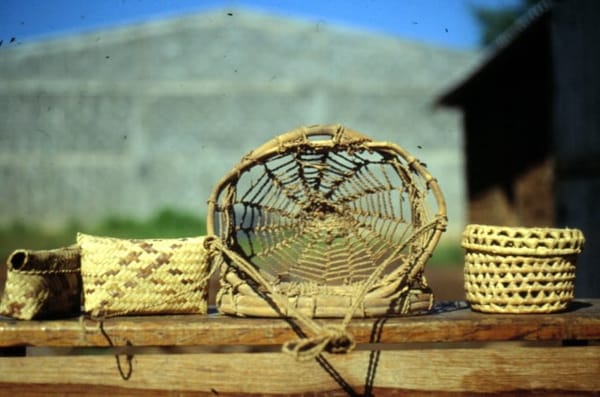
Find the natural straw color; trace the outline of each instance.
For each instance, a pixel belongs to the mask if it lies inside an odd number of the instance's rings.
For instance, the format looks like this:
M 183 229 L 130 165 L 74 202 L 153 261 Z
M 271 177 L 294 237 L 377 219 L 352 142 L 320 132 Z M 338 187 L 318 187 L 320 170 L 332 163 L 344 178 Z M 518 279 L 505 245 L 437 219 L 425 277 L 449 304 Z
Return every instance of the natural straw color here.
M 546 313 L 564 310 L 573 297 L 574 289 L 576 259 L 583 249 L 584 239 L 583 233 L 576 229 L 506 227 L 479 225 L 468 225 L 463 233 L 462 246 L 466 249 L 465 260 L 465 286 L 466 296 L 474 310 L 492 313 Z
M 80 268 L 80 255 L 78 246 L 73 246 L 51 250 L 28 250 L 20 249 L 13 252 L 7 260 L 7 274 L 6 283 L 0 303 L 0 314 L 23 320 L 76 316 L 79 312 L 81 291 Z
M 349 351 L 354 344 L 345 329 L 353 315 L 360 317 L 425 313 L 431 308 L 433 297 L 423 274 L 424 267 L 446 226 L 446 206 L 438 183 L 426 170 L 424 164 L 395 144 L 375 141 L 357 132 L 338 125 L 301 128 L 279 136 L 245 156 L 238 165 L 215 186 L 209 201 L 207 247 L 222 253 L 222 286 L 217 297 L 218 308 L 224 313 L 242 316 L 286 316 L 295 318 L 309 338 L 287 344 L 284 349 L 300 358 L 309 358 L 323 351 Z M 341 326 L 324 328 L 313 317 L 343 317 Z
M 209 275 L 209 261 L 203 245 L 204 237 L 169 239 L 123 239 L 93 236 L 79 233 L 77 239 L 82 251 L 81 268 L 84 298 L 84 309 L 95 317 L 135 314 L 198 313 L 205 314 L 207 310 L 207 287 Z

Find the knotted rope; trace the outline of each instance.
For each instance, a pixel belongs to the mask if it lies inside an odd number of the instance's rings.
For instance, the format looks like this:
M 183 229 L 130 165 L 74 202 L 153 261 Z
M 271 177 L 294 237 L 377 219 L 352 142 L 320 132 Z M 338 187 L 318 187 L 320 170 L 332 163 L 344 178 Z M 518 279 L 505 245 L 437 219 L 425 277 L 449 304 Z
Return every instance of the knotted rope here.
M 237 267 L 254 281 L 258 285 L 266 289 L 277 306 L 299 322 L 304 328 L 310 330 L 314 335 L 310 337 L 286 342 L 282 347 L 283 352 L 292 356 L 301 361 L 313 359 L 325 351 L 336 354 L 352 352 L 356 345 L 354 339 L 347 329 L 355 312 L 364 299 L 367 292 L 381 274 L 389 265 L 394 255 L 382 262 L 361 286 L 352 306 L 348 310 L 341 324 L 337 326 L 331 325 L 322 325 L 314 319 L 304 314 L 291 305 L 287 297 L 279 292 L 267 279 L 263 277 L 260 271 L 243 257 L 223 244 L 221 240 L 213 235 L 205 239 L 205 248 L 211 257 L 218 258 L 219 254 L 227 256 L 233 266 Z M 439 227 L 442 222 L 437 217 L 435 220 L 422 227 L 417 231 L 401 245 L 397 247 L 397 252 L 401 252 L 406 246 L 427 232 Z M 410 290 L 407 282 L 399 292 L 400 297 Z M 402 266 L 408 271 L 411 264 L 405 261 Z M 406 314 L 408 305 L 404 304 L 401 310 L 402 314 Z

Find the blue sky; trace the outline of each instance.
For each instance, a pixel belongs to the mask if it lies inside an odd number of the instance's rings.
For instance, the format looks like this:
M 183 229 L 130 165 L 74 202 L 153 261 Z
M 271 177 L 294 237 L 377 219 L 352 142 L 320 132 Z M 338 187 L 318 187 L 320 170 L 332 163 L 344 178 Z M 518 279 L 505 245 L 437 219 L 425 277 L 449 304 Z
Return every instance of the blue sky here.
M 181 14 L 219 9 L 232 10 L 245 8 L 290 17 L 317 21 L 321 23 L 343 25 L 453 48 L 472 49 L 477 47 L 479 34 L 478 26 L 469 11 L 471 5 L 482 5 L 496 7 L 518 5 L 519 0 L 361 0 L 354 1 L 330 0 L 242 0 L 236 1 L 212 0 L 0 0 L 0 49 L 7 48 L 47 37 L 52 37 L 86 31 L 102 29 L 127 23 L 132 23 L 174 16 Z

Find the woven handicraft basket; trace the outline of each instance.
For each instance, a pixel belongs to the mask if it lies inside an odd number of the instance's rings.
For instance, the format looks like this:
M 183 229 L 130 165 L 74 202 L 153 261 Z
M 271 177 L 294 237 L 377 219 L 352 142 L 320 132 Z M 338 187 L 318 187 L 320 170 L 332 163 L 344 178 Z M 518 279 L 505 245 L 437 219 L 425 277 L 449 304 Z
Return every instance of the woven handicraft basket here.
M 584 239 L 583 233 L 576 229 L 506 227 L 480 225 L 467 225 L 462 236 L 462 245 L 465 250 L 465 285 L 466 297 L 474 310 L 492 313 L 546 313 L 564 310 L 573 297 L 574 289 L 576 259 L 583 249 Z
M 207 310 L 207 286 L 210 275 L 209 268 L 209 259 L 204 248 L 204 237 L 165 239 L 124 239 L 94 236 L 78 233 L 77 242 L 81 247 L 81 271 L 83 286 L 84 310 L 94 316 L 100 317 L 133 314 L 163 314 L 192 313 L 205 314 Z
M 429 312 L 434 298 L 424 276 L 424 267 L 446 226 L 446 206 L 437 181 L 428 173 L 423 164 L 395 144 L 374 141 L 359 133 L 338 125 L 301 128 L 279 136 L 245 156 L 238 165 L 215 186 L 209 201 L 208 221 L 209 245 L 219 250 L 223 261 L 221 268 L 221 288 L 217 296 L 218 309 L 223 313 L 240 316 L 279 316 L 299 319 L 308 334 L 330 335 L 310 343 L 334 351 L 332 340 L 340 336 L 342 345 L 352 345 L 344 330 L 351 317 L 368 317 Z M 340 328 L 324 330 L 312 319 L 317 317 L 336 317 L 344 319 Z M 298 352 L 303 348 L 291 343 L 289 348 Z
M 15 250 L 7 260 L 7 274 L 5 287 L 0 302 L 0 314 L 22 320 L 43 319 L 74 316 L 80 313 L 81 293 L 80 262 L 80 253 L 78 245 L 50 250 Z

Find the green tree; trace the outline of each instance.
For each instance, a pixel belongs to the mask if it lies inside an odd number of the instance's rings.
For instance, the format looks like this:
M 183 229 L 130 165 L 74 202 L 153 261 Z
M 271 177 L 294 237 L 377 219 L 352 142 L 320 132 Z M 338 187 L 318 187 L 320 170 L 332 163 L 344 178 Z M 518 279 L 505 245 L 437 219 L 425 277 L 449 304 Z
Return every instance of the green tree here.
M 471 5 L 471 12 L 477 21 L 481 28 L 481 33 L 480 42 L 482 46 L 486 46 L 490 44 L 501 34 L 505 31 L 522 15 L 531 7 L 541 0 L 521 0 L 518 5 L 499 8 L 495 7 L 481 6 Z

